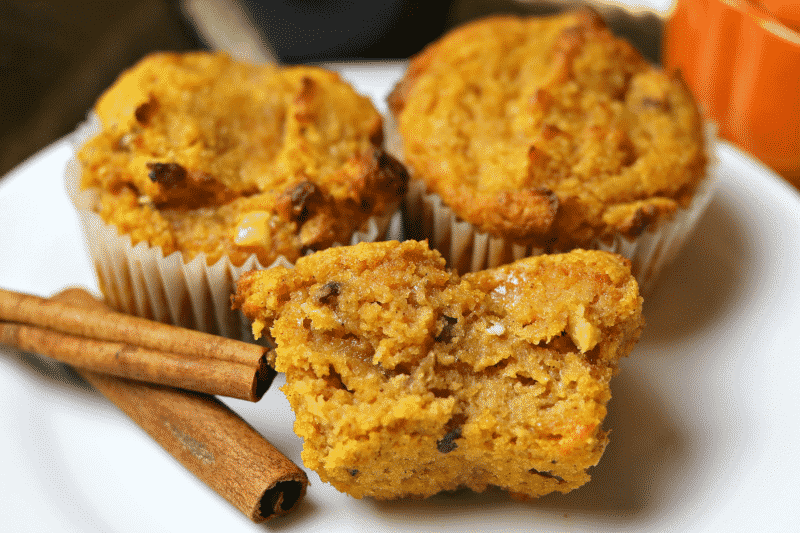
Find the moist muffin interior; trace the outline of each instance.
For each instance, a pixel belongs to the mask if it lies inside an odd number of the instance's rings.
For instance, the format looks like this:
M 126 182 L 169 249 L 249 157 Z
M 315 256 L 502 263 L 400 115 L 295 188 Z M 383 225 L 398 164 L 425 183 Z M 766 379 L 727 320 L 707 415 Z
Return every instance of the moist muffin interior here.
M 581 251 L 526 259 L 505 267 L 461 276 L 445 270 L 441 256 L 419 241 L 362 244 L 327 250 L 300 259 L 294 269 L 280 267 L 246 274 L 240 280 L 234 301 L 252 321 L 255 335 L 270 333 L 277 344 L 274 365 L 287 376 L 284 391 L 296 414 L 295 432 L 304 439 L 303 463 L 340 490 L 357 497 L 370 496 L 375 498 L 422 497 L 464 486 L 480 492 L 489 486 L 499 486 L 524 499 L 573 489 L 589 481 L 588 469 L 598 462 L 609 439 L 602 426 L 618 359 L 631 351 L 642 329 L 641 298 L 626 261 L 613 253 Z

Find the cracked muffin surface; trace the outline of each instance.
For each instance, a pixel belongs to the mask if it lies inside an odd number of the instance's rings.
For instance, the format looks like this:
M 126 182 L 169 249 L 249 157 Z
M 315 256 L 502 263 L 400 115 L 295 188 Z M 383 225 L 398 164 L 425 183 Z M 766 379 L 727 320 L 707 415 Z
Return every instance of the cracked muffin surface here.
M 602 426 L 610 396 L 610 381 L 620 357 L 630 354 L 643 327 L 639 289 L 626 260 L 610 252 L 576 251 L 567 254 L 532 257 L 499 268 L 460 276 L 445 269 L 443 258 L 421 241 L 373 243 L 330 249 L 301 258 L 293 268 L 278 267 L 241 276 L 233 303 L 252 321 L 254 335 L 271 334 L 277 346 L 274 353 L 276 370 L 287 374 L 283 389 L 296 415 L 295 432 L 304 439 L 302 462 L 340 490 L 359 498 L 425 497 L 464 486 L 478 492 L 495 485 L 520 498 L 533 498 L 556 491 L 565 493 L 589 481 L 588 469 L 599 461 L 609 438 Z
M 324 248 L 336 243 L 346 244 L 370 217 L 392 214 L 405 192 L 407 175 L 403 167 L 383 151 L 382 119 L 368 98 L 360 95 L 336 73 L 313 67 L 281 67 L 241 63 L 222 53 L 152 53 L 122 75 L 94 106 L 103 129 L 83 146 L 78 156 L 82 169 L 81 187 L 97 189 L 96 212 L 133 241 L 161 247 L 165 256 L 179 250 L 187 262 L 202 252 L 210 265 L 225 255 L 237 266 L 253 253 L 264 266 L 283 255 L 291 262 L 307 251 Z
M 423 181 L 428 191 L 439 195 L 458 217 L 490 235 L 549 251 L 591 247 L 595 241 L 607 242 L 619 235 L 633 239 L 649 228 L 657 229 L 680 208 L 687 208 L 707 168 L 703 122 L 691 94 L 681 79 L 668 75 L 648 63 L 628 42 L 613 35 L 596 12 L 584 10 L 546 17 L 495 16 L 458 27 L 411 59 L 407 71 L 388 98 L 402 144 L 403 157 L 414 179 Z

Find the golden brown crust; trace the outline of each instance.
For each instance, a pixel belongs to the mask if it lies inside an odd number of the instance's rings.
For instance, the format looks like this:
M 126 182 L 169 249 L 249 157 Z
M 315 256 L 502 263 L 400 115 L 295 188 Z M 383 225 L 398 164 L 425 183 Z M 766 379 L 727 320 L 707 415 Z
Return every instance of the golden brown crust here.
M 547 233 L 552 226 L 559 207 L 558 197 L 551 191 L 543 187 L 513 191 L 504 190 L 496 193 L 478 193 L 462 185 L 458 190 L 452 190 L 450 198 L 462 207 L 461 216 L 481 227 L 491 227 L 512 240 L 525 240 L 532 234 L 538 235 Z
M 593 241 L 608 240 L 619 234 L 630 236 L 668 220 L 677 208 L 687 207 L 699 182 L 705 177 L 706 161 L 703 125 L 698 109 L 684 83 L 648 64 L 629 43 L 612 35 L 596 12 L 585 10 L 543 18 L 493 16 L 455 29 L 411 59 L 408 70 L 387 99 L 403 143 L 403 154 L 413 178 L 423 180 L 459 217 L 486 232 L 520 244 L 533 244 L 546 250 L 590 246 Z M 533 191 L 548 191 L 556 201 L 529 203 Z M 498 212 L 498 204 L 528 207 Z
M 307 251 L 345 242 L 371 217 L 390 214 L 404 195 L 407 177 L 404 167 L 385 154 L 382 144 L 382 119 L 367 97 L 359 95 L 335 73 L 314 67 L 280 67 L 240 63 L 221 53 L 153 53 L 128 71 L 99 99 L 95 109 L 104 129 L 84 146 L 78 156 L 83 167 L 82 186 L 100 190 L 100 216 L 134 241 L 162 247 L 165 255 L 179 250 L 187 261 L 204 252 L 210 265 L 225 255 L 237 266 L 254 252 L 262 264 L 269 264 L 281 255 L 292 261 Z M 310 186 L 315 194 L 304 195 L 301 191 Z
M 641 299 L 627 261 L 611 253 L 590 251 L 530 258 L 496 269 L 459 276 L 446 270 L 441 256 L 419 241 L 373 243 L 330 249 L 300 259 L 294 267 L 249 272 L 240 278 L 234 302 L 252 322 L 255 335 L 270 332 L 277 343 L 275 366 L 287 375 L 283 390 L 296 414 L 295 430 L 304 440 L 303 463 L 337 488 L 359 498 L 426 497 L 441 491 L 465 487 L 479 491 L 491 486 L 503 487 L 517 497 L 537 497 L 554 491 L 567 492 L 589 481 L 588 468 L 598 463 L 608 439 L 602 425 L 610 395 L 609 383 L 620 357 L 630 353 L 642 330 Z

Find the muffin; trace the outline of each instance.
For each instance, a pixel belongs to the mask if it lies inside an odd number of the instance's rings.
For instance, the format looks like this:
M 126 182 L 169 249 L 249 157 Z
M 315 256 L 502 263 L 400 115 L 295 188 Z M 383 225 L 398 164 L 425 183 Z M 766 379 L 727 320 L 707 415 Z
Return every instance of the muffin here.
M 604 251 L 579 251 L 526 258 L 498 268 L 460 275 L 445 269 L 445 260 L 423 242 L 412 241 L 368 243 L 329 249 L 299 259 L 295 267 L 248 272 L 240 278 L 234 302 L 253 323 L 254 336 L 268 334 L 275 338 L 274 365 L 287 378 L 283 389 L 296 415 L 295 431 L 303 440 L 302 462 L 339 490 L 358 498 L 424 497 L 463 487 L 478 491 L 497 485 L 519 498 L 533 498 L 553 492 L 567 492 L 589 481 L 588 469 L 599 462 L 609 438 L 602 426 L 610 396 L 610 381 L 620 357 L 630 354 L 642 330 L 642 299 L 626 258 Z
M 78 131 L 76 159 L 68 170 L 68 186 L 83 220 L 102 291 L 115 309 L 216 333 L 238 336 L 237 319 L 228 308 L 234 282 L 242 271 L 277 263 L 291 263 L 306 253 L 336 245 L 382 238 L 406 191 L 406 169 L 383 150 L 382 118 L 368 98 L 358 94 L 335 73 L 314 67 L 282 67 L 241 63 L 222 53 L 153 53 L 128 70 L 99 98 L 90 121 Z
M 426 237 L 445 256 L 449 265 L 463 273 L 494 266 L 529 255 L 567 251 L 576 248 L 602 249 L 617 252 L 631 259 L 633 271 L 644 291 L 651 285 L 661 267 L 672 258 L 710 199 L 710 166 L 704 121 L 683 81 L 649 64 L 630 44 L 612 34 L 597 13 L 588 9 L 544 17 L 494 16 L 457 27 L 411 59 L 406 72 L 387 99 L 397 130 L 399 152 L 411 175 L 408 199 L 409 225 L 417 238 Z

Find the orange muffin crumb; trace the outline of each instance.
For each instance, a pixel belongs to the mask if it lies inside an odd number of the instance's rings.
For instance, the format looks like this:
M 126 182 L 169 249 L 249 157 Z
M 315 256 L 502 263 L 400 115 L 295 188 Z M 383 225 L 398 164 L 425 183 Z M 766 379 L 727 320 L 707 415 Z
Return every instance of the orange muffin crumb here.
M 286 377 L 284 392 L 296 414 L 295 432 L 304 439 L 303 463 L 340 490 L 359 498 L 424 497 L 465 486 L 477 492 L 496 485 L 523 499 L 555 492 L 567 492 L 589 481 L 588 469 L 599 461 L 609 438 L 602 427 L 610 394 L 609 384 L 619 358 L 631 352 L 643 328 L 642 301 L 626 260 L 614 254 L 590 250 L 529 258 L 499 268 L 460 276 L 445 269 L 443 258 L 420 241 L 374 243 L 331 249 L 299 259 L 295 267 L 248 272 L 239 281 L 234 303 L 252 322 L 255 336 L 269 332 L 277 344 L 274 364 Z

